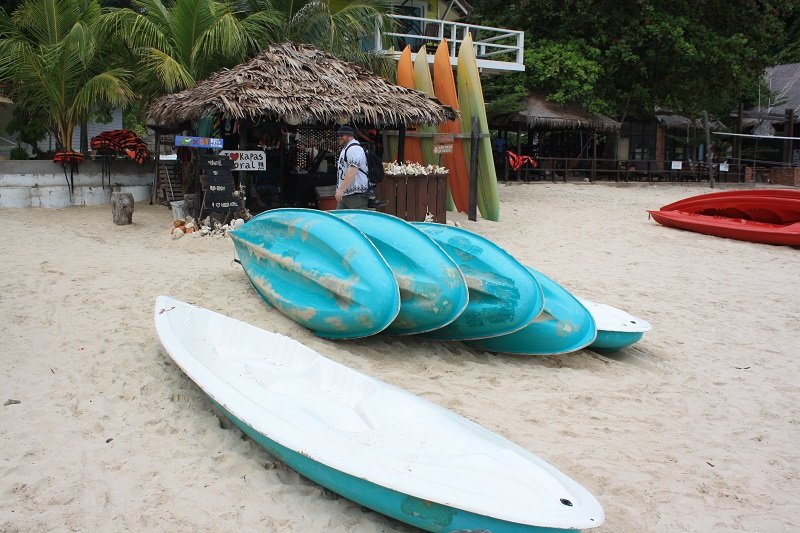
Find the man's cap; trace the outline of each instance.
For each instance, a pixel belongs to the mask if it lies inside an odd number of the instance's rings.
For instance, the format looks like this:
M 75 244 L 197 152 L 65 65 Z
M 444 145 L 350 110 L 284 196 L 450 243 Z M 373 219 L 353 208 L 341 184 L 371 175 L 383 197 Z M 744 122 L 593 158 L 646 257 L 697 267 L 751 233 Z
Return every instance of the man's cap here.
M 354 138 L 356 133 L 354 129 L 354 128 L 348 125 L 343 125 L 337 130 L 337 134 L 338 136 L 347 135 L 354 136 Z

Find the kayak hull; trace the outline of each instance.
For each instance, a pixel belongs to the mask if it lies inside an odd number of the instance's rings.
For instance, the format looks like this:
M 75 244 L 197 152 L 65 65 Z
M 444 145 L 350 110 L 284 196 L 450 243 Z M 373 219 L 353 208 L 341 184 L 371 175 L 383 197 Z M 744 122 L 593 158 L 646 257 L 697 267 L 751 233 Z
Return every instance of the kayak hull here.
M 470 346 L 487 351 L 528 355 L 555 355 L 573 352 L 587 347 L 594 342 L 597 336 L 596 324 L 591 314 L 579 301 L 560 285 L 545 275 L 530 267 L 526 267 L 535 277 L 542 288 L 544 295 L 544 309 L 535 321 L 519 331 L 506 335 L 469 342 Z
M 719 237 L 765 244 L 779 245 L 800 246 L 800 222 L 792 224 L 773 224 L 737 218 L 718 217 L 677 211 L 662 211 L 648 211 L 655 221 L 664 226 L 696 232 Z
M 466 279 L 469 290 L 469 303 L 458 319 L 443 328 L 426 333 L 427 337 L 443 340 L 470 340 L 506 334 L 522 329 L 538 316 L 544 305 L 542 291 L 535 277 L 522 265 L 502 248 L 479 235 L 457 227 L 431 223 L 413 223 L 446 252 L 458 266 Z
M 400 290 L 401 305 L 397 318 L 384 332 L 397 335 L 416 334 L 442 328 L 456 320 L 467 307 L 469 297 L 466 280 L 456 264 L 438 245 L 413 225 L 397 217 L 379 212 L 362 210 L 343 210 L 332 213 L 354 226 L 367 236 L 387 262 L 394 275 Z
M 546 532 L 581 529 L 602 525 L 603 509 L 588 491 L 541 459 L 500 436 L 436 404 L 348 368 L 283 335 L 266 331 L 229 317 L 160 295 L 153 310 L 157 336 L 174 363 L 249 437 L 300 474 L 341 495 L 384 514 L 429 531 L 484 528 L 495 532 Z
M 310 209 L 276 209 L 262 213 L 230 233 L 239 260 L 250 282 L 264 300 L 290 318 L 325 338 L 341 339 L 365 337 L 381 332 L 395 320 L 400 308 L 399 289 L 392 272 L 374 245 L 356 228 L 328 212 Z M 383 296 L 376 300 L 375 293 Z

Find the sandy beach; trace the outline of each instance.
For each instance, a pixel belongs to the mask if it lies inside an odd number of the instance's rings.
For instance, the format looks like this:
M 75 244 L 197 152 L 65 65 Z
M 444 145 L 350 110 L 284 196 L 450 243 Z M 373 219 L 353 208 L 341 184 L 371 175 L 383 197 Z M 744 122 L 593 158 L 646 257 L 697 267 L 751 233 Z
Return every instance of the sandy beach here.
M 603 505 L 607 520 L 597 533 L 724 531 L 787 533 L 800 529 L 800 250 L 736 241 L 662 227 L 649 219 L 645 211 L 709 189 L 684 185 L 540 184 L 501 185 L 501 222 L 469 222 L 463 214 L 450 214 L 450 220 L 489 238 L 579 296 L 616 306 L 650 322 L 653 328 L 637 345 L 607 357 L 587 350 L 561 356 L 527 357 L 491 354 L 470 349 L 461 343 L 383 336 L 344 342 L 324 341 L 261 302 L 236 263 L 230 238 L 189 236 L 171 239 L 172 213 L 166 207 L 136 204 L 132 226 L 114 226 L 110 207 L 0 209 L 0 343 L 1 401 L 18 400 L 1 408 L 0 531 L 339 532 L 411 532 L 416 530 L 340 497 L 297 475 L 233 429 L 222 428 L 207 399 L 165 354 L 153 328 L 154 297 L 166 294 L 295 338 L 334 360 L 434 401 L 502 435 L 544 459 L 586 487 Z

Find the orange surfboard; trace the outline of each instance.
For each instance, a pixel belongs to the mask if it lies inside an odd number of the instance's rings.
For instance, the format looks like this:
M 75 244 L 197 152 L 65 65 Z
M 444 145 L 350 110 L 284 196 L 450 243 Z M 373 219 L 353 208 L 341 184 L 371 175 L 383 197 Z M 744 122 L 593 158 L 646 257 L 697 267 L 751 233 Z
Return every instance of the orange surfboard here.
M 411 48 L 407 45 L 401 54 L 398 64 L 397 75 L 397 84 L 409 89 L 415 89 L 413 73 L 413 64 L 411 56 Z M 404 147 L 404 160 L 421 164 L 425 164 L 419 137 L 406 136 Z M 418 128 L 410 125 L 408 131 L 414 131 Z
M 442 163 L 450 171 L 449 180 L 450 189 L 456 209 L 460 212 L 467 212 L 469 207 L 469 176 L 464 155 L 462 142 L 459 138 L 454 140 L 452 153 L 442 154 Z M 438 47 L 434 59 L 434 72 L 433 79 L 435 96 L 444 104 L 458 111 L 459 107 L 455 81 L 452 68 L 450 63 L 447 40 L 443 38 Z M 439 127 L 439 133 L 462 134 L 460 117 L 455 120 L 442 123 Z

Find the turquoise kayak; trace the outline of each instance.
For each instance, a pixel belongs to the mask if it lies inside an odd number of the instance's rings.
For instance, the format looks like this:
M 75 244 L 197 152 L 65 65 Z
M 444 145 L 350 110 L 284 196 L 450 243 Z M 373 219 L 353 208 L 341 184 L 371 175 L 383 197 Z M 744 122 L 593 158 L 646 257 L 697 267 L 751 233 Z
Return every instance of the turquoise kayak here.
M 529 355 L 551 355 L 568 353 L 582 349 L 594 342 L 597 335 L 596 324 L 591 314 L 579 301 L 560 285 L 542 273 L 527 267 L 530 272 L 536 277 L 544 293 L 544 310 L 530 325 L 514 333 L 468 342 L 470 346 L 481 350 Z
M 458 267 L 448 255 L 423 232 L 404 220 L 394 216 L 374 211 L 360 210 L 342 210 L 331 212 L 354 226 L 367 236 L 385 259 L 393 273 L 399 287 L 401 303 L 398 317 L 384 332 L 392 334 L 415 334 L 442 328 L 457 319 L 467 306 L 469 297 L 466 281 Z
M 542 290 L 533 274 L 503 249 L 481 236 L 460 228 L 441 224 L 416 222 L 412 224 L 421 230 L 445 251 L 458 266 L 466 279 L 469 290 L 469 302 L 464 312 L 452 323 L 440 329 L 426 333 L 427 337 L 443 340 L 470 340 L 508 334 L 523 328 L 534 320 L 543 308 Z
M 230 233 L 239 260 L 250 282 L 263 299 L 287 316 L 323 337 L 334 339 L 359 338 L 379 333 L 394 321 L 400 309 L 400 297 L 397 283 L 387 263 L 367 237 L 350 224 L 324 211 L 309 209 L 289 208 L 266 211 Z

